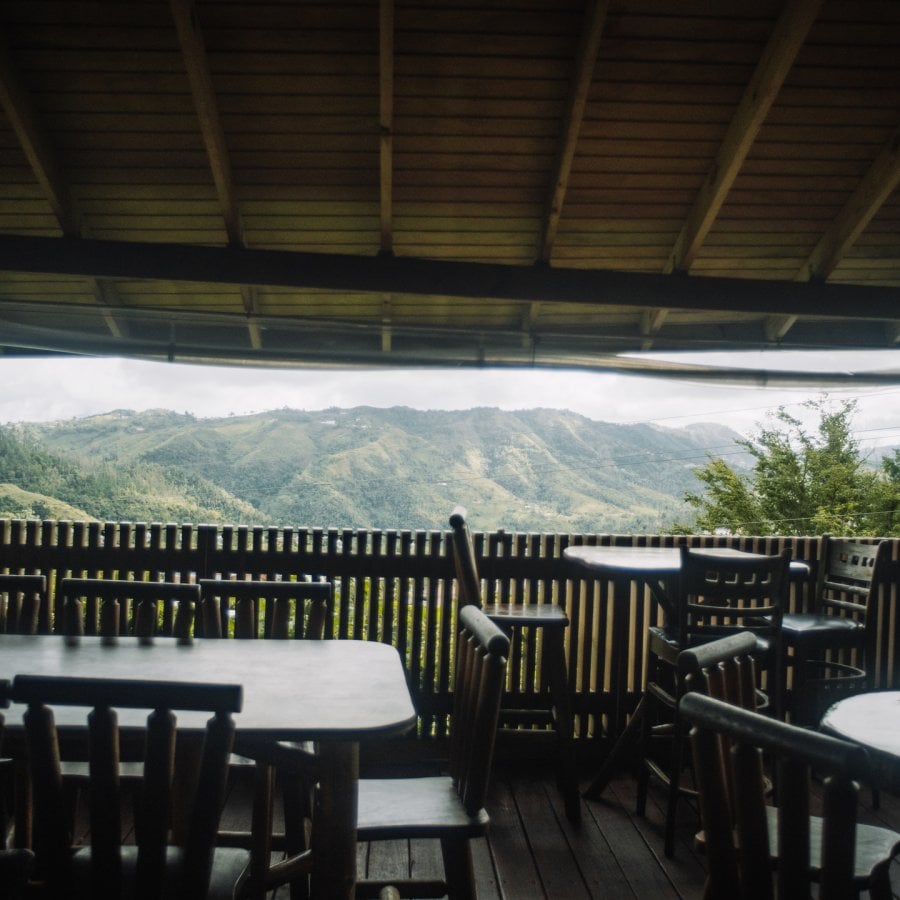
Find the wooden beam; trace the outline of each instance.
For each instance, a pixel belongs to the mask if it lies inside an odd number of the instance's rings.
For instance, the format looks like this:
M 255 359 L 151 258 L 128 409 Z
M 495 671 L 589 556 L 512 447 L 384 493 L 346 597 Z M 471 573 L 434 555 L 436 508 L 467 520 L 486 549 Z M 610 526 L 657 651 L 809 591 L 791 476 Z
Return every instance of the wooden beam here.
M 585 111 L 609 4 L 607 0 L 592 0 L 588 6 L 577 54 L 573 80 L 556 159 L 550 183 L 549 197 L 547 202 L 537 256 L 539 261 L 548 262 L 551 258 L 564 202 L 568 187 L 572 164 Z
M 248 317 L 256 317 L 260 314 L 256 288 L 251 285 L 241 285 L 240 290 L 244 309 Z M 254 349 L 262 349 L 262 338 L 260 326 L 256 320 L 252 318 L 248 322 L 248 330 L 251 347 Z
M 245 245 L 241 216 L 234 183 L 230 159 L 204 43 L 197 16 L 194 0 L 170 0 L 170 5 L 201 131 L 229 243 L 240 248 Z M 244 308 L 248 315 L 258 314 L 258 304 L 254 287 L 245 285 L 241 291 Z M 258 350 L 262 347 L 261 330 L 256 322 L 248 320 L 248 331 L 251 347 Z
M 682 227 L 673 249 L 663 270 L 665 274 L 689 271 L 718 214 L 775 99 L 821 7 L 821 0 L 791 0 L 782 12 L 738 105 L 709 172 Z M 659 310 L 649 319 L 647 335 L 657 334 L 664 324 L 667 314 L 666 310 Z
M 43 126 L 39 113 L 19 78 L 7 44 L 0 34 L 0 101 L 34 176 L 42 191 L 63 234 L 72 237 L 85 237 L 84 224 L 72 200 L 69 186 L 64 179 L 51 141 Z M 102 317 L 110 332 L 117 339 L 125 335 L 124 327 L 110 311 L 121 305 L 115 284 L 107 280 L 98 278 L 93 285 L 94 297 L 104 309 Z
M 0 270 L 214 284 L 240 284 L 414 295 L 509 300 L 528 302 L 618 305 L 626 308 L 721 310 L 848 319 L 900 320 L 900 287 L 708 277 L 554 267 L 543 265 L 510 265 L 386 256 L 376 257 L 148 242 L 106 241 L 0 234 Z
M 783 339 L 796 322 L 799 316 L 794 315 L 787 315 L 778 314 L 767 317 L 764 326 L 766 340 L 773 343 L 778 343 Z
M 75 236 L 79 234 L 79 221 L 71 202 L 69 189 L 62 176 L 58 161 L 50 140 L 44 129 L 38 112 L 32 101 L 31 97 L 22 84 L 11 58 L 9 47 L 0 34 L 0 104 L 3 108 L 35 178 L 51 207 L 64 235 Z
M 797 280 L 825 279 L 832 273 L 848 250 L 856 241 L 878 211 L 900 184 L 900 128 L 898 128 L 879 153 L 841 211 L 821 238 L 797 275 Z
M 689 270 L 745 160 L 748 153 L 821 7 L 821 0 L 789 0 L 774 29 L 740 101 L 708 174 L 683 225 L 664 271 L 668 272 Z
M 379 32 L 380 39 L 379 43 L 380 129 L 380 248 L 383 253 L 393 253 L 393 224 L 392 220 L 393 200 L 392 188 L 393 184 L 393 127 L 394 79 L 394 0 L 381 0 L 380 5 Z
M 538 302 L 532 302 L 525 306 L 522 316 L 522 333 L 523 331 L 522 344 L 523 348 L 528 348 L 532 346 L 534 341 L 533 333 L 536 329 L 541 310 L 541 304 Z
M 229 242 L 238 246 L 243 244 L 243 234 L 240 213 L 233 182 L 230 160 L 204 45 L 193 0 L 170 0 L 170 5 L 201 131 Z
M 113 283 L 106 279 L 97 278 L 93 280 L 95 298 L 103 310 L 101 314 L 103 320 L 113 337 L 121 339 L 127 336 L 126 330 L 122 323 L 109 311 L 111 307 L 120 306 L 118 293 Z
M 392 305 L 392 299 L 390 295 L 385 295 L 382 299 L 382 306 L 381 349 L 383 354 L 390 354 L 392 347 L 392 320 L 393 316 Z

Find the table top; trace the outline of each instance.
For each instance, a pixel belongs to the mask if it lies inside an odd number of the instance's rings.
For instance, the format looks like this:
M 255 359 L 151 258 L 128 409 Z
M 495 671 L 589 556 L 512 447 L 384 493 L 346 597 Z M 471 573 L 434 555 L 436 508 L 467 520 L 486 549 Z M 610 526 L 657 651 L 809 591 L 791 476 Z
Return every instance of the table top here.
M 318 641 L 199 639 L 186 645 L 173 638 L 155 638 L 149 642 L 136 638 L 83 637 L 74 641 L 58 636 L 0 635 L 0 678 L 12 678 L 16 673 L 242 684 L 243 710 L 234 716 L 238 737 L 284 740 L 358 740 L 366 737 L 404 733 L 414 724 L 416 716 L 397 649 L 378 642 L 343 640 Z M 122 727 L 145 725 L 146 712 L 122 710 L 118 712 Z M 209 713 L 179 712 L 179 727 L 202 727 Z M 55 712 L 59 726 L 85 723 L 79 711 L 60 708 Z M 23 708 L 15 705 L 4 711 L 8 727 L 20 725 Z
M 624 576 L 641 579 L 663 579 L 676 576 L 680 569 L 680 551 L 678 547 L 650 547 L 588 546 L 581 545 L 564 548 L 563 560 L 590 571 L 591 575 Z M 703 552 L 722 557 L 762 557 L 762 555 L 730 548 L 703 548 Z M 804 562 L 791 560 L 791 571 L 796 574 L 807 573 L 809 568 Z
M 840 700 L 827 710 L 820 723 L 820 729 L 825 732 L 865 746 L 870 752 L 874 767 L 881 773 L 889 788 L 896 791 L 900 783 L 900 691 L 885 691 L 859 694 Z

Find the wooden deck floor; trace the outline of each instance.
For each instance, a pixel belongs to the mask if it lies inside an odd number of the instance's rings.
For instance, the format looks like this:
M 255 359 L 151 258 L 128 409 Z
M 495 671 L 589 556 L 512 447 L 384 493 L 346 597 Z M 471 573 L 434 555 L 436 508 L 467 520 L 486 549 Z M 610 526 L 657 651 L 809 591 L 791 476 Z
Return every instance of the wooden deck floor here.
M 646 817 L 635 816 L 635 782 L 629 774 L 622 774 L 609 785 L 599 801 L 583 801 L 583 822 L 575 827 L 565 817 L 560 799 L 546 765 L 530 764 L 496 764 L 489 806 L 491 825 L 490 837 L 474 842 L 479 900 L 579 900 L 583 898 L 680 898 L 699 900 L 706 875 L 702 859 L 694 850 L 692 841 L 698 819 L 687 804 L 681 805 L 676 858 L 668 860 L 663 853 L 663 792 L 652 787 Z M 437 842 L 412 841 L 359 846 L 359 875 L 377 879 L 399 877 L 411 873 L 424 877 L 442 872 Z M 872 810 L 870 792 L 863 791 L 861 820 L 900 831 L 900 799 L 882 795 L 879 810 Z M 895 862 L 892 876 L 895 896 L 900 896 L 900 863 Z M 590 772 L 584 772 L 583 786 L 590 782 Z M 288 895 L 286 891 L 277 893 L 278 900 Z

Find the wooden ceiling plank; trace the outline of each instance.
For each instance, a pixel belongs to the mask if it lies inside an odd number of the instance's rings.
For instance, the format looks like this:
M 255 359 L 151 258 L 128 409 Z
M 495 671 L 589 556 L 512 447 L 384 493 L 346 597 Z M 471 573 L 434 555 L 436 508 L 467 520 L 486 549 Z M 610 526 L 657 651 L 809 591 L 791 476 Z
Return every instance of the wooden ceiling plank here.
M 232 245 L 239 246 L 243 244 L 243 234 L 239 207 L 234 186 L 230 157 L 220 116 L 207 56 L 193 0 L 169 0 L 180 47 L 192 94 L 197 115 L 229 241 Z
M 743 164 L 746 157 L 821 7 L 821 0 L 790 0 L 781 15 L 762 54 L 732 119 L 712 166 L 679 235 L 665 269 L 665 273 L 689 270 Z
M 0 102 L 12 127 L 18 142 L 27 159 L 32 172 L 49 204 L 64 234 L 74 236 L 79 235 L 79 222 L 70 199 L 68 186 L 63 179 L 56 155 L 29 93 L 21 83 L 7 43 L 0 37 Z
M 550 262 L 568 186 L 573 161 L 584 116 L 609 5 L 608 0 L 592 0 L 587 9 L 577 54 L 572 84 L 555 163 L 550 183 L 550 189 L 539 243 L 538 260 Z
M 379 30 L 380 145 L 380 248 L 382 253 L 393 253 L 393 122 L 394 98 L 394 0 L 380 0 Z
M 882 149 L 840 212 L 820 239 L 797 275 L 798 281 L 827 279 L 879 210 L 900 184 L 900 128 L 898 128 Z

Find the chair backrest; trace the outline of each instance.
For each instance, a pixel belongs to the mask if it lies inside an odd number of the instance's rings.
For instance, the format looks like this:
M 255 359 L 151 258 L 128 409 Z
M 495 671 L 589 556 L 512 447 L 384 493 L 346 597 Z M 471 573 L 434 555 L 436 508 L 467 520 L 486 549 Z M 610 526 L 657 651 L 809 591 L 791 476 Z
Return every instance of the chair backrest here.
M 333 583 L 325 581 L 252 581 L 213 579 L 200 579 L 202 599 L 202 636 L 216 638 L 227 637 L 231 631 L 230 622 L 233 616 L 235 638 L 320 639 L 331 636 L 330 625 L 333 613 Z
M 454 686 L 454 699 L 451 729 L 449 768 L 457 791 L 468 813 L 473 816 L 482 814 L 488 787 L 510 644 L 507 635 L 477 607 L 469 605 L 460 610 Z
M 90 889 L 83 893 L 97 897 L 119 897 L 123 878 L 122 815 L 118 773 L 118 709 L 151 709 L 147 722 L 143 781 L 135 807 L 136 862 L 135 879 L 145 897 L 162 897 L 170 824 L 176 728 L 175 710 L 212 711 L 213 716 L 195 737 L 204 739 L 202 755 L 180 860 L 177 896 L 204 897 L 207 891 L 220 812 L 225 798 L 229 755 L 235 734 L 232 714 L 242 709 L 241 685 L 53 677 L 17 675 L 6 693 L 13 702 L 28 704 L 24 716 L 27 752 L 33 796 L 37 877 L 49 882 L 51 896 L 70 896 L 79 879 L 90 878 Z M 90 752 L 90 853 L 74 854 L 60 767 L 59 747 L 53 707 L 85 707 L 91 710 L 87 718 Z M 166 891 L 175 892 L 170 880 Z
M 691 740 L 710 880 L 705 895 L 709 900 L 732 900 L 736 897 L 771 898 L 782 900 L 810 896 L 810 814 L 809 791 L 812 771 L 825 778 L 819 899 L 828 900 L 856 896 L 853 885 L 858 783 L 867 778 L 867 756 L 861 747 L 779 721 L 696 692 L 689 692 L 682 697 L 679 708 L 682 719 L 692 725 Z M 763 754 L 776 760 L 778 791 L 778 862 L 774 885 L 767 819 Z
M 774 556 L 744 553 L 728 555 L 682 547 L 680 572 L 679 613 L 682 644 L 686 647 L 724 635 L 747 631 L 766 636 L 776 634 L 780 628 L 788 586 L 791 551 L 787 549 Z
M 46 604 L 46 578 L 42 575 L 0 574 L 0 632 L 12 634 L 37 634 L 41 612 Z
M 776 712 L 780 715 L 784 701 L 784 666 L 781 627 L 788 589 L 791 551 L 787 549 L 774 556 L 744 553 L 738 554 L 723 554 L 682 547 L 678 605 L 679 631 L 683 648 L 694 646 L 722 636 L 748 631 L 768 641 L 766 687 Z
M 760 709 L 761 697 L 756 685 L 756 669 L 753 655 L 757 648 L 757 638 L 753 633 L 745 631 L 720 638 L 698 646 L 685 649 L 678 654 L 677 663 L 680 678 L 687 691 L 697 691 L 743 708 L 754 710 Z
M 481 595 L 481 585 L 471 533 L 466 520 L 466 508 L 457 505 L 453 510 L 449 520 L 451 527 L 451 542 L 458 589 L 459 608 L 470 605 L 480 608 L 482 604 Z
M 817 612 L 852 617 L 866 624 L 870 600 L 879 584 L 883 582 L 890 559 L 890 541 L 881 541 L 875 544 L 824 535 L 822 539 L 822 560 L 817 573 L 815 603 Z
M 57 630 L 68 636 L 99 634 L 106 637 L 131 633 L 140 637 L 152 637 L 159 634 L 187 639 L 191 636 L 194 617 L 200 605 L 200 587 L 196 584 L 116 579 L 62 578 L 57 589 L 57 607 L 62 617 L 62 623 L 57 623 Z

